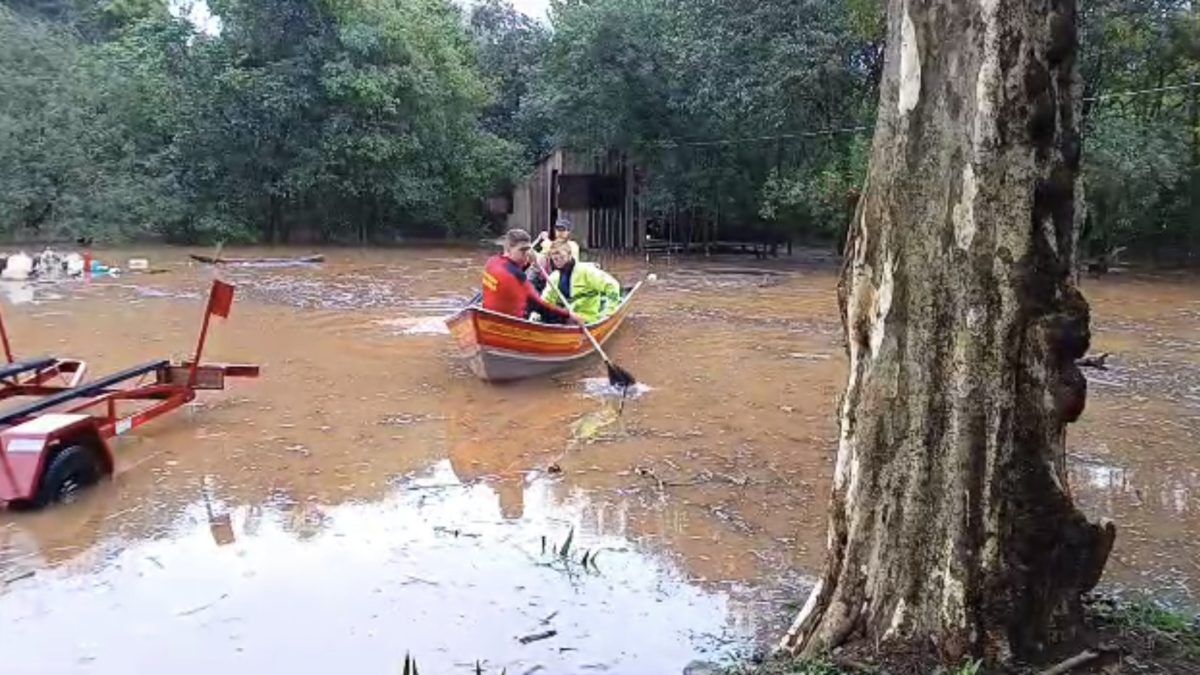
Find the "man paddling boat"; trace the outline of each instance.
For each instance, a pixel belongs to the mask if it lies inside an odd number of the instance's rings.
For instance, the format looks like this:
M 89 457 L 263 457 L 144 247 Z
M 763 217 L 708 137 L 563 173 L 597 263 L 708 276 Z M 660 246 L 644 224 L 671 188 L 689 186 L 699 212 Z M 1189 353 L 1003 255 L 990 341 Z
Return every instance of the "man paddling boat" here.
M 544 317 L 555 317 L 559 322 L 579 324 L 584 323 L 577 315 L 557 307 L 542 299 L 526 277 L 526 270 L 532 262 L 533 257 L 531 239 L 528 233 L 518 228 L 505 233 L 505 252 L 488 260 L 482 278 L 483 309 L 525 319 L 534 310 Z

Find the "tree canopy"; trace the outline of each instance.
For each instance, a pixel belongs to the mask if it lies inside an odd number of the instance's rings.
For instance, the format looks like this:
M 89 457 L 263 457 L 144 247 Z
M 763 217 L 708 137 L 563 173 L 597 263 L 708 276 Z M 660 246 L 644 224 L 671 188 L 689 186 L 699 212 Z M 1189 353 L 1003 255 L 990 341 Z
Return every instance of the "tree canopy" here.
M 457 7 L 443 0 L 213 0 L 210 4 L 223 25 L 219 35 L 202 35 L 158 1 L 111 3 L 91 20 L 78 3 L 28 3 L 27 11 L 0 9 L 0 68 L 4 73 L 0 137 L 6 161 L 0 177 L 0 225 L 10 233 L 52 236 L 92 232 L 112 238 L 155 234 L 188 241 L 216 238 L 282 241 L 300 232 L 316 237 L 385 240 L 401 234 L 432 235 L 466 232 L 478 225 L 481 199 L 519 169 L 520 146 L 486 129 L 481 117 L 495 96 L 493 84 L 478 68 L 475 47 Z
M 221 30 L 207 34 L 172 12 L 167 0 L 6 0 L 0 7 L 0 231 L 15 238 L 91 235 L 112 239 L 154 236 L 187 241 L 319 239 L 389 242 L 404 236 L 464 236 L 485 227 L 484 199 L 518 179 L 553 146 L 626 152 L 642 170 L 647 214 L 689 211 L 692 219 L 716 223 L 727 237 L 823 238 L 840 241 L 863 181 L 882 63 L 885 18 L 879 0 L 553 0 L 548 24 L 528 18 L 505 0 L 474 0 L 465 10 L 451 0 L 208 0 Z M 1082 7 L 1080 22 L 1086 209 L 1085 243 L 1097 253 L 1121 245 L 1149 253 L 1188 252 L 1200 245 L 1200 191 L 1196 77 L 1200 61 L 1200 17 L 1184 0 L 1099 0 Z

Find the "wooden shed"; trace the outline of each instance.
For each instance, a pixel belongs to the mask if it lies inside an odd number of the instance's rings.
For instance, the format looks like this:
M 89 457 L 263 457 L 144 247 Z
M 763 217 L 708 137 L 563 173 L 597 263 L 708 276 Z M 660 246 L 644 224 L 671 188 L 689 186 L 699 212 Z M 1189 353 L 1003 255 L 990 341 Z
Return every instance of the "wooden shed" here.
M 525 229 L 535 236 L 539 232 L 548 230 L 561 215 L 569 218 L 573 226 L 573 236 L 588 249 L 617 251 L 622 250 L 640 250 L 646 236 L 646 216 L 641 207 L 636 169 L 625 154 L 620 152 L 584 153 L 558 148 L 544 156 L 525 179 L 514 187 L 507 222 L 508 227 Z

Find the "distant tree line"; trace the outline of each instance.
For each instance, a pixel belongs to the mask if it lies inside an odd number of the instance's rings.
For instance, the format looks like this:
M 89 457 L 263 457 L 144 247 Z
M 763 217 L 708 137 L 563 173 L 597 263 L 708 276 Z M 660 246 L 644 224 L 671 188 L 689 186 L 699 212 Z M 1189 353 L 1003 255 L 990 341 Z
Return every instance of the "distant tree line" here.
M 0 226 L 13 236 L 93 236 L 108 239 L 160 236 L 183 241 L 236 240 L 286 241 L 301 233 L 316 238 L 367 241 L 466 233 L 479 224 L 482 197 L 520 168 L 520 146 L 484 129 L 481 115 L 494 97 L 494 87 L 478 67 L 475 46 L 458 9 L 443 0 L 209 0 L 209 8 L 220 20 L 220 32 L 201 33 L 158 0 L 8 2 L 0 14 Z
M 645 175 L 644 203 L 651 216 L 719 226 L 722 238 L 840 239 L 862 186 L 882 68 L 884 17 L 878 0 L 552 0 L 549 26 L 522 15 L 505 0 L 481 0 L 464 9 L 449 0 L 208 0 L 220 30 L 199 31 L 162 0 L 9 0 L 0 4 L 0 229 L 11 237 L 91 236 L 113 240 L 154 236 L 179 241 L 392 241 L 404 237 L 476 236 L 487 227 L 486 198 L 520 179 L 535 160 L 554 147 L 625 151 Z M 1084 242 L 1095 254 L 1120 246 L 1146 254 L 1185 256 L 1200 247 L 1200 136 L 1196 83 L 1200 68 L 1200 15 L 1183 0 L 1098 0 L 1080 5 L 1087 203 Z

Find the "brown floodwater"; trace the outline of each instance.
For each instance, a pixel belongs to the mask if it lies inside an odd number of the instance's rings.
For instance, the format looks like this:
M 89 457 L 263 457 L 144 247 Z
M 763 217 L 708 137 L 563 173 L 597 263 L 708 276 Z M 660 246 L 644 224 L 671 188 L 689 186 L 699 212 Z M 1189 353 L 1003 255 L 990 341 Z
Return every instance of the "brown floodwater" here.
M 324 265 L 225 267 L 220 276 L 239 285 L 232 315 L 212 329 L 208 359 L 261 363 L 261 379 L 239 381 L 119 440 L 117 474 L 73 503 L 34 513 L 0 513 L 0 621 L 6 673 L 397 672 L 407 652 L 428 672 L 472 672 L 477 659 L 487 672 L 679 673 L 690 662 L 752 654 L 788 622 L 821 565 L 835 432 L 832 413 L 845 376 L 834 292 L 836 263 L 815 255 L 763 264 L 746 258 L 697 262 L 614 259 L 604 263 L 626 281 L 658 273 L 611 347 L 611 355 L 645 384 L 622 404 L 607 392 L 598 363 L 546 379 L 499 386 L 478 382 L 454 357 L 442 318 L 473 294 L 485 251 L 443 249 L 367 251 L 334 249 Z M 1089 410 L 1070 436 L 1072 488 L 1086 512 L 1118 522 L 1118 544 L 1104 581 L 1193 606 L 1200 587 L 1200 288 L 1192 276 L 1124 276 L 1084 281 L 1093 306 L 1096 350 L 1112 352 L 1109 371 L 1093 372 Z M 96 375 L 155 357 L 188 356 L 213 268 L 189 263 L 181 249 L 100 252 L 107 263 L 145 255 L 158 273 L 59 283 L 0 283 L 0 301 L 17 353 L 85 357 Z

